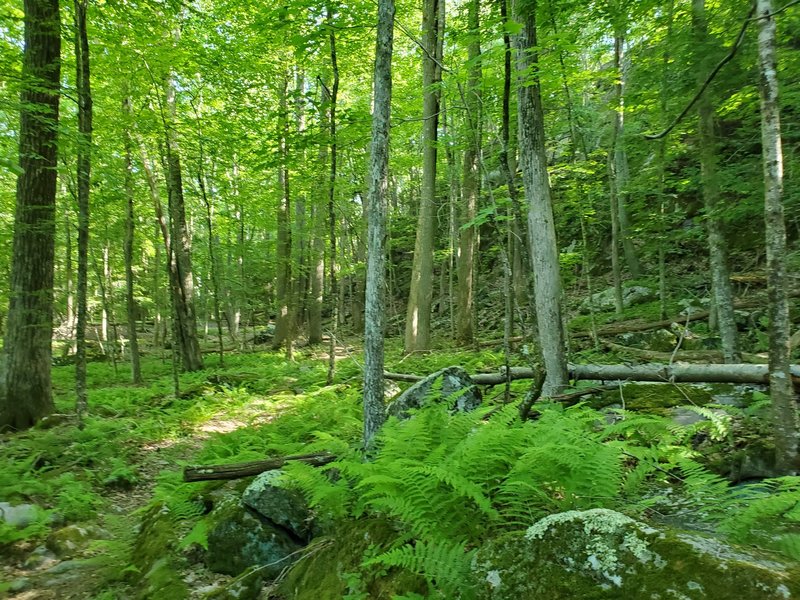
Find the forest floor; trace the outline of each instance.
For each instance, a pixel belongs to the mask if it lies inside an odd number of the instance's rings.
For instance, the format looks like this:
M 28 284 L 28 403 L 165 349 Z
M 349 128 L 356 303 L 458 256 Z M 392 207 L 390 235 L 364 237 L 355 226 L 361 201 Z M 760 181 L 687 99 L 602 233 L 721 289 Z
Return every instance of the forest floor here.
M 126 574 L 133 569 L 129 553 L 143 512 L 154 500 L 160 480 L 179 480 L 181 465 L 191 464 L 210 443 L 219 442 L 237 431 L 263 427 L 298 400 L 304 400 L 304 388 L 318 389 L 325 380 L 328 358 L 326 352 L 299 351 L 291 362 L 281 354 L 264 351 L 227 355 L 225 368 L 218 367 L 218 356 L 207 355 L 205 371 L 181 375 L 179 397 L 173 397 L 171 363 L 163 357 L 144 359 L 145 386 L 130 386 L 127 363 L 114 367 L 101 361 L 89 364 L 90 414 L 81 432 L 71 417 L 52 419 L 49 425 L 25 433 L 0 435 L 0 501 L 35 506 L 38 512 L 33 522 L 21 530 L 0 525 L 0 596 L 22 600 L 45 599 L 128 598 L 133 594 L 126 586 Z M 54 386 L 58 415 L 69 415 L 73 408 L 72 380 L 73 366 L 54 367 Z M 225 577 L 208 572 L 202 565 L 187 560 L 184 578 L 194 597 L 200 597 Z M 336 348 L 340 371 L 337 381 L 358 376 L 358 366 L 347 357 L 350 347 Z M 223 451 L 223 455 L 236 454 L 237 449 Z M 87 534 L 70 531 L 76 526 Z M 71 538 L 62 544 L 61 537 Z

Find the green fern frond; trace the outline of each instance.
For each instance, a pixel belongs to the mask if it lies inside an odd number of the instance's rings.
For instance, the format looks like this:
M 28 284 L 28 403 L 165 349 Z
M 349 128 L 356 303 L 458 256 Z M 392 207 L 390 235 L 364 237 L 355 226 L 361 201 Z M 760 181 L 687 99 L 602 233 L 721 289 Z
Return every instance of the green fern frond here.
M 387 568 L 396 567 L 422 576 L 447 598 L 470 598 L 474 595 L 463 585 L 469 576 L 474 550 L 467 551 L 465 543 L 439 542 L 419 542 L 402 546 L 365 561 L 362 566 L 380 565 Z

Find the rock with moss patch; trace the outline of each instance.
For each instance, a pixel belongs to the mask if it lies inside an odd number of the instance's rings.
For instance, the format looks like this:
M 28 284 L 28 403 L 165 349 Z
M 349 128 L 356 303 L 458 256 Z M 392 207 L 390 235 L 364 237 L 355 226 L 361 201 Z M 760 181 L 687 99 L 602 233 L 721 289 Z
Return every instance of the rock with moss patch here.
M 274 578 L 287 566 L 295 560 L 297 551 L 304 545 L 303 540 L 299 539 L 288 530 L 252 512 L 239 501 L 234 498 L 229 498 L 222 501 L 209 516 L 208 550 L 206 554 L 206 565 L 211 571 L 237 576 L 251 566 L 260 566 L 265 579 L 269 580 Z
M 652 600 L 683 599 L 738 600 L 742 598 L 791 598 L 800 595 L 800 570 L 774 557 L 739 548 L 697 534 L 654 528 L 612 510 L 594 509 L 585 511 L 571 511 L 546 517 L 524 532 L 506 534 L 490 542 L 479 551 L 473 563 L 473 584 L 479 598 L 495 600 L 540 599 L 603 599 Z
M 450 366 L 434 373 L 410 387 L 387 407 L 387 414 L 401 418 L 407 418 L 410 410 L 417 409 L 430 405 L 446 403 L 453 411 L 466 412 L 476 409 L 482 403 L 482 396 L 480 390 L 472 381 L 468 373 L 462 368 L 455 366 Z
M 596 293 L 584 300 L 580 307 L 581 313 L 587 313 L 592 310 L 601 311 L 610 311 L 615 309 L 615 289 L 612 287 Z M 623 307 L 626 308 L 653 300 L 656 296 L 654 291 L 650 288 L 643 286 L 624 286 L 622 290 L 622 297 Z
M 162 600 L 166 598 L 180 600 L 189 597 L 189 591 L 179 572 L 179 565 L 175 564 L 176 559 L 172 553 L 178 541 L 175 531 L 175 522 L 167 506 L 160 503 L 151 507 L 144 515 L 141 522 L 140 530 L 133 548 L 132 559 L 135 569 L 132 576 L 137 598 L 141 600 Z
M 237 577 L 220 587 L 203 596 L 208 600 L 258 600 L 262 589 L 264 581 L 261 567 L 251 567 Z
M 243 504 L 271 522 L 290 531 L 296 537 L 303 540 L 309 540 L 312 533 L 312 516 L 302 495 L 295 490 L 289 489 L 281 483 L 283 473 L 279 471 L 268 471 L 257 476 L 244 492 L 242 499 Z
M 46 547 L 58 557 L 62 559 L 78 556 L 86 552 L 94 540 L 109 539 L 109 534 L 100 528 L 92 525 L 82 525 L 72 524 L 52 532 L 48 537 L 46 543 Z

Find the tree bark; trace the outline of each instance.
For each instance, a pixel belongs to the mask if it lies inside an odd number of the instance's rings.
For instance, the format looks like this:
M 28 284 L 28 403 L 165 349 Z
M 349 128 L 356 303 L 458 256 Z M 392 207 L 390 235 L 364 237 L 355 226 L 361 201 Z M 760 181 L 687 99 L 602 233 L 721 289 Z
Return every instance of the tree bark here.
M 338 308 L 339 285 L 337 279 L 337 221 L 336 198 L 336 180 L 338 169 L 337 112 L 338 92 L 340 79 L 339 74 L 335 30 L 332 25 L 333 11 L 332 6 L 327 6 L 327 19 L 330 25 L 329 42 L 331 66 L 333 79 L 330 96 L 329 144 L 330 158 L 328 188 L 328 230 L 330 249 L 329 273 L 330 301 L 332 315 L 329 345 L 329 358 L 326 383 L 330 386 L 334 380 L 336 361 L 336 336 L 341 312 Z
M 51 375 L 55 206 L 61 46 L 59 4 L 57 0 L 24 0 L 25 41 L 22 72 L 24 80 L 20 106 L 19 155 L 21 173 L 17 179 L 10 286 L 10 297 L 4 350 L 6 354 L 5 371 L 0 378 L 0 392 L 5 387 L 0 410 L 0 429 L 22 430 L 30 427 L 53 410 Z
M 92 139 L 92 100 L 90 84 L 90 69 L 87 27 L 87 0 L 74 0 L 76 78 L 78 101 L 77 187 L 78 215 L 78 253 L 76 351 L 75 361 L 76 373 L 76 410 L 78 425 L 82 427 L 82 419 L 88 408 L 86 381 L 86 339 L 87 305 L 88 261 L 90 211 L 90 186 Z
M 125 153 L 125 164 L 124 185 L 126 205 L 124 249 L 125 273 L 126 281 L 126 308 L 131 365 L 131 377 L 134 384 L 142 384 L 142 379 L 136 317 L 136 305 L 134 297 L 134 286 L 133 257 L 135 234 L 135 215 L 134 206 L 135 200 L 133 162 L 133 142 L 129 131 L 130 121 L 124 135 Z M 127 96 L 123 102 L 123 111 L 126 118 L 131 117 L 131 99 Z
M 371 150 L 370 155 L 368 189 L 368 230 L 364 346 L 365 351 L 364 382 L 364 447 L 369 449 L 377 432 L 385 420 L 383 375 L 384 361 L 385 266 L 385 248 L 386 228 L 385 217 L 388 186 L 388 161 L 392 86 L 391 69 L 395 7 L 394 0 L 379 0 L 377 37 L 375 58 Z
M 215 480 L 231 480 L 254 476 L 264 472 L 279 469 L 289 462 L 301 462 L 315 466 L 322 466 L 336 460 L 336 456 L 326 453 L 316 453 L 318 454 L 297 455 L 240 463 L 218 465 L 190 466 L 185 468 L 183 474 L 183 482 L 191 482 Z
M 433 285 L 433 254 L 436 218 L 435 209 L 437 159 L 437 140 L 440 91 L 438 84 L 441 80 L 442 37 L 439 30 L 443 27 L 439 3 L 446 0 L 423 0 L 423 109 L 423 165 L 422 186 L 405 329 L 404 349 L 406 353 L 428 350 L 430 346 L 430 328 Z
M 790 325 L 788 295 L 788 282 L 786 262 L 786 233 L 783 206 L 783 162 L 777 72 L 776 45 L 776 28 L 771 0 L 757 0 L 756 16 L 759 26 L 758 44 L 759 56 L 761 119 L 765 199 L 765 219 L 769 309 L 769 375 L 776 454 L 776 470 L 792 475 L 798 471 L 798 421 L 796 397 L 792 384 L 793 368 L 790 363 Z
M 638 365 L 619 364 L 613 365 L 598 365 L 592 364 L 568 365 L 568 376 L 574 380 L 621 381 L 639 381 L 669 383 L 693 382 L 702 383 L 768 384 L 770 380 L 770 373 L 768 365 L 742 364 L 672 364 L 650 363 Z M 535 379 L 539 371 L 523 367 L 512 367 L 509 374 L 504 371 L 493 373 L 481 373 L 471 376 L 472 382 L 478 385 L 503 385 L 508 380 Z M 386 372 L 383 377 L 393 380 L 415 382 L 425 378 L 421 376 Z M 800 386 L 800 366 L 791 366 L 789 381 L 796 386 Z
M 196 330 L 196 315 L 194 303 L 194 286 L 191 253 L 191 240 L 186 218 L 178 135 L 176 128 L 177 107 L 176 88 L 174 77 L 171 73 L 165 81 L 165 102 L 168 114 L 164 115 L 166 143 L 168 201 L 170 223 L 170 240 L 169 249 L 173 312 L 173 327 L 183 367 L 185 371 L 196 371 L 204 368 Z M 176 41 L 180 38 L 177 28 L 174 34 Z
M 476 218 L 480 187 L 479 164 L 481 145 L 481 85 L 482 71 L 480 61 L 480 24 L 479 20 L 480 0 L 470 0 L 468 7 L 468 57 L 469 69 L 464 101 L 466 108 L 466 138 L 463 162 L 461 190 L 462 194 L 457 261 L 458 285 L 457 320 L 457 342 L 464 344 L 472 344 L 474 336 L 474 280 L 475 270 L 474 259 L 478 230 L 474 225 L 465 226 Z
M 547 374 L 543 390 L 544 395 L 556 395 L 567 383 L 565 343 L 561 305 L 561 284 L 559 259 L 544 144 L 544 125 L 538 77 L 534 75 L 534 82 L 524 81 L 517 85 L 520 163 L 522 170 L 526 198 L 529 204 L 528 229 L 530 253 L 534 275 L 535 303 L 541 353 Z M 538 62 L 536 28 L 536 2 L 517 0 L 515 4 L 515 20 L 524 27 L 514 40 L 517 53 L 517 69 L 520 79 L 538 71 Z
M 717 319 L 717 326 L 719 331 L 726 363 L 736 363 L 740 361 L 728 262 L 727 242 L 725 238 L 720 211 L 722 207 L 718 167 L 716 154 L 715 113 L 707 92 L 697 100 L 699 142 L 700 146 L 701 177 L 708 239 L 711 280 Z M 698 85 L 705 80 L 705 62 L 711 51 L 705 12 L 705 0 L 693 0 L 692 5 L 693 26 L 696 56 L 695 67 Z
M 280 151 L 280 163 L 278 175 L 280 192 L 280 197 L 277 209 L 277 239 L 276 308 L 275 331 L 272 347 L 274 351 L 279 348 L 285 343 L 291 343 L 289 339 L 290 331 L 290 303 L 292 270 L 290 217 L 291 211 L 290 187 L 288 162 L 289 158 L 288 135 L 288 98 L 289 74 L 285 73 L 279 92 L 279 116 L 278 131 Z

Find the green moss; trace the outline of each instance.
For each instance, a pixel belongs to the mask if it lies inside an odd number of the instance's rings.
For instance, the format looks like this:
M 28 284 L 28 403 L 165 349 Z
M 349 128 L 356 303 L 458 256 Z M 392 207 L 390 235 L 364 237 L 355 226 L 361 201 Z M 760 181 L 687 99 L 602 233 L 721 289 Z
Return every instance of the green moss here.
M 137 598 L 144 600 L 161 600 L 167 598 L 171 600 L 180 600 L 189 596 L 189 591 L 173 561 L 172 552 L 176 544 L 175 527 L 168 510 L 163 504 L 156 504 L 144 514 L 140 532 L 135 543 L 132 554 L 132 560 L 136 570 L 133 582 L 137 590 Z
M 286 597 L 295 600 L 340 600 L 345 597 L 375 600 L 389 599 L 398 594 L 409 593 L 427 594 L 427 586 L 422 578 L 392 569 L 387 572 L 377 568 L 362 569 L 361 564 L 364 557 L 377 554 L 385 550 L 399 534 L 384 520 L 371 519 L 342 522 L 330 536 L 319 538 L 310 545 L 288 573 L 279 590 Z

